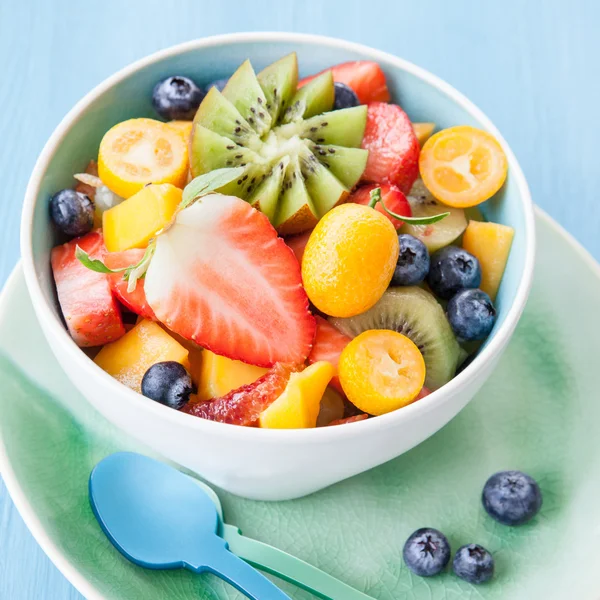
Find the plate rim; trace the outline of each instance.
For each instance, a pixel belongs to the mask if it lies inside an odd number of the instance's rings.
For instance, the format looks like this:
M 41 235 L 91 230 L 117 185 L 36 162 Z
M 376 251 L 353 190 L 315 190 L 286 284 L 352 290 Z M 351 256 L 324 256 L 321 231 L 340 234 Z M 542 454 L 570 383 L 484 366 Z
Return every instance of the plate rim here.
M 11 498 L 21 517 L 34 538 L 46 555 L 66 579 L 86 598 L 90 600 L 111 600 L 96 588 L 83 574 L 61 551 L 45 530 L 25 494 L 13 469 L 1 435 L 0 436 L 0 474 L 3 478 Z M 600 278 L 600 263 L 596 261 L 590 252 L 569 232 L 542 209 L 535 205 L 535 215 L 551 228 L 554 233 L 562 237 L 575 250 L 579 257 L 590 269 L 599 280 Z M 2 289 L 0 296 L 0 319 L 2 319 L 8 299 L 17 284 L 19 273 L 23 271 L 21 259 L 13 269 Z

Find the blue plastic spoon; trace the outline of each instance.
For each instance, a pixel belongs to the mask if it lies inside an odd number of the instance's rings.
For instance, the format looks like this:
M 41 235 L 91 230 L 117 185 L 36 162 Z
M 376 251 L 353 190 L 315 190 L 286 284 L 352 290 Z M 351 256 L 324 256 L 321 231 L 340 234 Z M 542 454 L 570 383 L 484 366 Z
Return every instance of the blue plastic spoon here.
M 167 465 L 138 454 L 130 453 L 116 453 L 97 464 L 90 477 L 89 487 L 92 508 L 102 528 L 115 547 L 127 558 L 138 565 L 153 569 L 171 569 L 183 567 L 198 573 L 208 571 L 222 578 L 252 600 L 290 600 L 288 596 L 255 569 L 228 550 L 227 542 L 217 535 L 219 524 L 219 515 L 213 502 L 190 478 Z

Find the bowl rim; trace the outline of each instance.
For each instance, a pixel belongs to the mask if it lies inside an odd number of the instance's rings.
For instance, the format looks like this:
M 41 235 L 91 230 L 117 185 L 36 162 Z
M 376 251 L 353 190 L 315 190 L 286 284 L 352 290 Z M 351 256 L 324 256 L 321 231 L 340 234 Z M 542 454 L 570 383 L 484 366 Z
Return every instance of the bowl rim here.
M 126 66 L 104 80 L 78 101 L 62 120 L 50 136 L 37 160 L 27 185 L 21 218 L 20 243 L 26 282 L 38 320 L 59 344 L 65 360 L 72 362 L 74 368 L 80 369 L 91 379 L 99 379 L 111 393 L 133 403 L 136 408 L 185 428 L 227 436 L 242 441 L 261 441 L 265 443 L 284 444 L 326 443 L 395 426 L 437 408 L 465 388 L 485 364 L 498 358 L 512 334 L 524 309 L 532 285 L 535 256 L 535 231 L 533 202 L 523 173 L 511 148 L 489 118 L 468 98 L 440 78 L 406 60 L 368 46 L 332 37 L 311 34 L 280 32 L 247 32 L 211 36 L 181 43 L 153 53 Z M 349 424 L 343 427 L 328 427 L 305 429 L 264 429 L 234 426 L 198 418 L 146 400 L 143 396 L 121 384 L 96 365 L 74 342 L 46 300 L 35 270 L 32 248 L 33 216 L 41 181 L 53 155 L 71 128 L 98 97 L 120 82 L 153 63 L 198 49 L 246 43 L 291 43 L 325 46 L 361 54 L 365 60 L 380 62 L 409 73 L 435 88 L 459 105 L 494 135 L 506 153 L 512 178 L 517 182 L 524 213 L 525 254 L 523 272 L 515 297 L 499 329 L 471 364 L 444 386 L 419 401 L 376 418 Z

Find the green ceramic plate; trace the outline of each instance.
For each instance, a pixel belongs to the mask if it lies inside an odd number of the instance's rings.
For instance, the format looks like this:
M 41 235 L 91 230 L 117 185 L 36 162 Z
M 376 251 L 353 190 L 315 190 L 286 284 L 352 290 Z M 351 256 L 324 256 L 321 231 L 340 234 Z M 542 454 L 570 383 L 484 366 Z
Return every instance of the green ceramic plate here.
M 597 567 L 600 514 L 600 406 L 597 383 L 600 330 L 600 268 L 578 245 L 541 213 L 537 220 L 539 236 L 536 279 L 528 307 L 508 351 L 484 389 L 460 415 L 428 441 L 394 461 L 304 499 L 280 503 L 253 502 L 220 493 L 227 521 L 240 526 L 244 533 L 293 553 L 381 600 L 497 598 L 513 600 L 595 598 L 600 594 L 600 571 Z M 151 572 L 131 565 L 116 552 L 102 534 L 87 503 L 87 479 L 92 466 L 111 451 L 140 448 L 108 424 L 69 384 L 43 339 L 26 292 L 21 270 L 14 272 L 0 301 L 0 470 L 25 521 L 50 558 L 83 594 L 91 599 L 129 600 L 241 598 L 212 576 L 197 576 L 183 571 Z M 491 584 L 474 588 L 448 573 L 428 580 L 413 576 L 401 562 L 403 540 L 416 528 L 430 525 L 446 532 L 454 549 L 465 543 L 479 542 L 494 553 L 498 574 Z M 479 501 L 482 485 L 492 472 L 509 468 L 521 469 L 538 478 L 544 492 L 544 507 L 532 523 L 513 529 L 500 526 L 485 515 Z M 312 596 L 282 583 L 282 587 L 295 599 L 308 599 Z

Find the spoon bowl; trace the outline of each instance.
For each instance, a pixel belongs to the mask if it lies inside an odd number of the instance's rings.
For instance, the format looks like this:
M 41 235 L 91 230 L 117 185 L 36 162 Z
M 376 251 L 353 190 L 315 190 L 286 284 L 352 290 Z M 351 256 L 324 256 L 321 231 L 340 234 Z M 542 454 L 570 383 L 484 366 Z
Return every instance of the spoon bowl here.
M 261 574 L 228 550 L 228 543 L 218 535 L 220 519 L 218 510 L 210 496 L 191 478 L 165 464 L 139 454 L 122 452 L 106 457 L 93 469 L 89 482 L 90 499 L 93 511 L 106 535 L 117 549 L 135 564 L 152 569 L 170 569 L 183 567 L 196 572 L 209 571 L 221 577 L 253 600 L 268 598 L 275 600 L 290 599 L 282 591 Z

